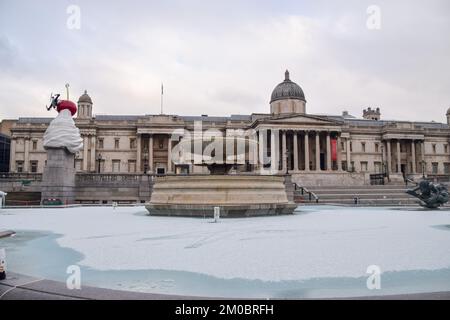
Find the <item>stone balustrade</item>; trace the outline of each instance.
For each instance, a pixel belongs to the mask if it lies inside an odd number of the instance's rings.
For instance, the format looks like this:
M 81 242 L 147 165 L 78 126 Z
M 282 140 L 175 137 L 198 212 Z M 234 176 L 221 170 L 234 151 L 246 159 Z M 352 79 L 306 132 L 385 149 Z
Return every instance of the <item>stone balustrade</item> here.
M 42 181 L 42 174 L 40 173 L 13 173 L 9 172 L 7 173 L 0 173 L 0 180 L 9 181 L 21 181 L 25 180 L 36 181 Z
M 76 176 L 76 186 L 100 186 L 111 185 L 127 187 L 132 186 L 138 186 L 143 180 L 147 181 L 154 177 L 150 175 L 140 174 L 116 174 L 112 173 L 108 174 L 101 174 L 81 173 L 77 173 Z

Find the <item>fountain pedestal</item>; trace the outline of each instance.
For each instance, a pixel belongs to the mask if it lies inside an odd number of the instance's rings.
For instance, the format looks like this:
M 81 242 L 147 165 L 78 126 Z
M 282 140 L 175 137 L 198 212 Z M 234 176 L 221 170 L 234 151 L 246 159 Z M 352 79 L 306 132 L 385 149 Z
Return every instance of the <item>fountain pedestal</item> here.
M 49 199 L 59 200 L 63 204 L 71 204 L 75 203 L 75 176 L 76 172 L 75 167 L 75 157 L 73 153 L 68 152 L 66 148 L 47 148 L 47 162 L 44 169 L 42 187 L 42 201 Z
M 220 217 L 256 216 L 271 215 L 292 214 L 297 205 L 288 199 L 286 191 L 284 176 L 240 175 L 191 175 L 189 176 L 165 176 L 156 178 L 150 202 L 146 207 L 151 215 L 160 215 L 214 217 L 214 207 L 220 207 Z

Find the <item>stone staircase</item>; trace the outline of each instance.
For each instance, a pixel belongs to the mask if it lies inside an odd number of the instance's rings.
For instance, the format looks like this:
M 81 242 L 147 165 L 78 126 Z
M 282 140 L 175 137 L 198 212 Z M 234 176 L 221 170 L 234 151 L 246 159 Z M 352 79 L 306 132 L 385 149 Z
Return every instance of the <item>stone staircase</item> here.
M 319 198 L 318 204 L 356 205 L 365 206 L 418 206 L 418 200 L 410 195 L 406 194 L 406 190 L 413 187 L 412 185 L 407 187 L 404 185 L 378 185 L 356 186 L 344 186 L 316 186 L 306 187 L 306 190 Z M 309 193 L 305 193 L 301 194 L 301 190 L 296 190 L 294 194 L 294 200 L 296 203 L 315 204 L 314 197 L 310 197 Z M 358 198 L 357 203 L 355 203 L 355 198 Z

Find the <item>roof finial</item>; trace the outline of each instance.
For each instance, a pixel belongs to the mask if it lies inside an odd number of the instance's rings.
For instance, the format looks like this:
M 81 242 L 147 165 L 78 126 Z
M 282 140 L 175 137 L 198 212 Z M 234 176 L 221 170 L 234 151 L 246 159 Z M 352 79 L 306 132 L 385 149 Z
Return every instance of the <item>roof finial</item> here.
M 289 77 L 289 72 L 287 69 L 285 72 L 285 81 L 289 81 L 290 80 Z

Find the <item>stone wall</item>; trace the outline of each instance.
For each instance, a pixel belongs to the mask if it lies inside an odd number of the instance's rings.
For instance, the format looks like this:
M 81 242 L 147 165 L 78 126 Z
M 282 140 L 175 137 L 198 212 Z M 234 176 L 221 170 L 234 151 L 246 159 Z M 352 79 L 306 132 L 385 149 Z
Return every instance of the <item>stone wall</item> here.
M 327 186 L 346 185 L 350 186 L 361 185 L 370 185 L 370 174 L 366 173 L 360 173 L 338 172 L 327 172 L 326 174 L 318 172 L 316 173 L 310 172 L 312 173 L 308 173 L 292 174 L 292 182 L 296 183 L 300 186 Z

